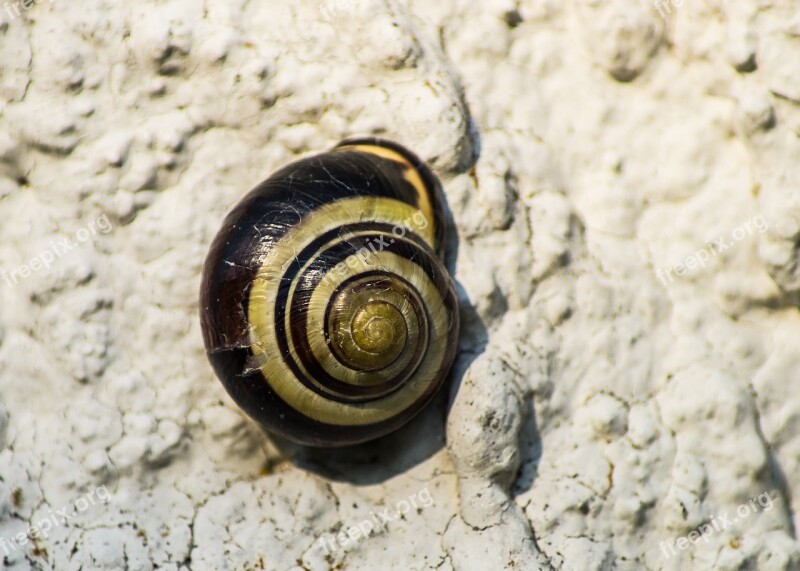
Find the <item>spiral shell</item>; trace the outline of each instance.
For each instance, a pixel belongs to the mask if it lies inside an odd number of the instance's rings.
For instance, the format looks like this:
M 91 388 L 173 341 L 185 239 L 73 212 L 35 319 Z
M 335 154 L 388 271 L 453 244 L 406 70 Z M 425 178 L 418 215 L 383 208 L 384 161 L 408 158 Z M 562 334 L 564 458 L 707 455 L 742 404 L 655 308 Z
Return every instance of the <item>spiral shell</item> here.
M 372 138 L 346 140 L 330 151 L 293 162 L 253 189 L 228 215 L 208 254 L 202 280 L 200 306 L 204 343 L 213 368 L 234 400 L 266 429 L 302 444 L 336 446 L 355 444 L 382 436 L 400 427 L 426 406 L 442 385 L 455 356 L 459 322 L 457 301 L 451 278 L 443 264 L 443 220 L 440 184 L 430 170 L 412 153 L 394 142 Z

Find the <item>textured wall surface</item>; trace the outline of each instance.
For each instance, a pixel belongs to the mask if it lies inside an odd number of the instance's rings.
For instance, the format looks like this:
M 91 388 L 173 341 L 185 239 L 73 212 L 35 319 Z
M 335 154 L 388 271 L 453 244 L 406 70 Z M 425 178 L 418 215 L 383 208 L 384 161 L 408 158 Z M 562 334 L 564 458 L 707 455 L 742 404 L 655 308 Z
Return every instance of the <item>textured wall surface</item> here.
M 207 1 L 7 0 L 0 7 L 0 471 L 0 567 L 13 570 L 178 569 L 360 570 L 633 569 L 800 569 L 796 513 L 800 507 L 800 139 L 800 5 L 794 0 L 449 0 Z M 233 405 L 207 363 L 199 331 L 197 294 L 204 255 L 225 214 L 248 189 L 295 157 L 327 148 L 346 136 L 372 133 L 400 140 L 427 160 L 443 180 L 453 223 L 449 256 L 462 305 L 463 329 L 452 389 L 414 423 L 380 442 L 345 451 L 305 450 L 269 439 Z

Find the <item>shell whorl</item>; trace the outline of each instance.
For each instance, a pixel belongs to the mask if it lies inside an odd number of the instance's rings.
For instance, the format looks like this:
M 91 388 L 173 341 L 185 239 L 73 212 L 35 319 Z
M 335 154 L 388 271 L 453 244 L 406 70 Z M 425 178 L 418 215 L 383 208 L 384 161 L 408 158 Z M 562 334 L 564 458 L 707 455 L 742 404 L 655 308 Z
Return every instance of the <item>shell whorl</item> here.
M 452 282 L 443 264 L 442 208 L 438 181 L 419 159 L 397 144 L 375 139 L 346 141 L 330 151 L 292 163 L 259 185 L 230 213 L 213 244 L 206 263 L 201 292 L 201 320 L 206 348 L 215 371 L 239 406 L 268 429 L 300 442 L 315 445 L 347 445 L 372 439 L 398 428 L 423 408 L 441 386 L 454 357 L 458 326 L 458 307 Z

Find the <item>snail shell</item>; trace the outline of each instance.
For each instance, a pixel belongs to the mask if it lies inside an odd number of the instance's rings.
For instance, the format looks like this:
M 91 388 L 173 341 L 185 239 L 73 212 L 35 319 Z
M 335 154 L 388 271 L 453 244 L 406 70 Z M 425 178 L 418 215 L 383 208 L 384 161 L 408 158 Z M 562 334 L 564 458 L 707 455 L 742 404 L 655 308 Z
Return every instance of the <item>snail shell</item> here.
M 443 383 L 454 358 L 459 325 L 457 300 L 451 278 L 443 264 L 443 222 L 441 188 L 435 176 L 414 154 L 394 142 L 373 138 L 346 140 L 328 152 L 293 162 L 254 188 L 229 214 L 211 247 L 204 267 L 200 300 L 201 324 L 207 354 L 218 377 L 237 404 L 266 429 L 296 442 L 318 446 L 343 446 L 371 440 L 399 428 L 426 406 Z

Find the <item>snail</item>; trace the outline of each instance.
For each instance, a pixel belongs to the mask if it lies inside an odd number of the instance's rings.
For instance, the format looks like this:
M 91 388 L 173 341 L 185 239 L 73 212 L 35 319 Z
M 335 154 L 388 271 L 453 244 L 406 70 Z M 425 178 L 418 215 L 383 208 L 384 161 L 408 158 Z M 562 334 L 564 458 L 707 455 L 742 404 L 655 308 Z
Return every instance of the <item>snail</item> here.
M 267 430 L 297 443 L 313 446 L 345 446 L 370 441 L 398 429 L 423 409 L 443 385 L 455 356 L 459 325 L 458 304 L 453 282 L 444 264 L 444 223 L 442 190 L 438 179 L 418 157 L 397 143 L 377 138 L 347 139 L 328 151 L 292 162 L 253 189 L 230 212 L 210 248 L 203 271 L 200 298 L 201 327 L 207 355 L 216 374 L 236 403 Z

